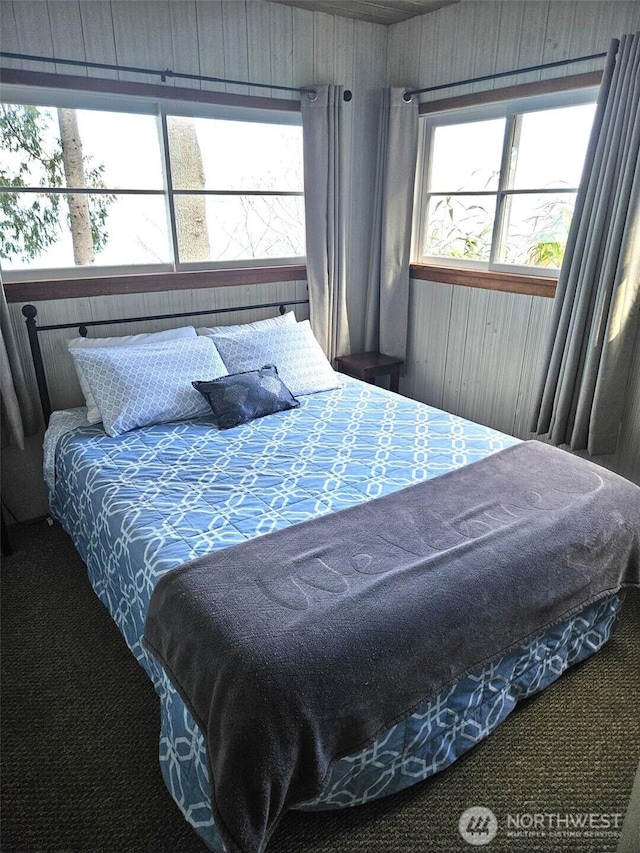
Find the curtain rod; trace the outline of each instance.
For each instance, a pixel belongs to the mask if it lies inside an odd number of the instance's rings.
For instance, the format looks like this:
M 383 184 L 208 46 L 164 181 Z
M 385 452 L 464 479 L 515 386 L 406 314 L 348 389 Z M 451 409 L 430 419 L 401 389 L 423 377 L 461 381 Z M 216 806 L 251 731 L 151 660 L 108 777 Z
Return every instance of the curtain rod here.
M 79 67 L 118 71 L 132 73 L 146 74 L 159 76 L 162 82 L 166 82 L 167 77 L 219 83 L 223 83 L 295 92 L 305 92 L 312 96 L 317 94 L 316 89 L 312 87 L 294 87 L 272 84 L 260 83 L 178 72 L 168 69 L 162 70 L 85 61 L 16 53 L 0 51 L 0 56 L 7 58 L 28 61 L 62 64 Z M 346 95 L 345 91 L 345 100 L 351 100 Z
M 549 68 L 563 66 L 578 62 L 603 58 L 607 56 L 607 51 L 602 53 L 594 54 L 537 65 L 519 69 L 491 74 L 440 85 L 410 90 L 406 90 L 403 95 L 403 99 L 408 102 L 413 95 L 431 92 L 463 85 L 495 79 Z

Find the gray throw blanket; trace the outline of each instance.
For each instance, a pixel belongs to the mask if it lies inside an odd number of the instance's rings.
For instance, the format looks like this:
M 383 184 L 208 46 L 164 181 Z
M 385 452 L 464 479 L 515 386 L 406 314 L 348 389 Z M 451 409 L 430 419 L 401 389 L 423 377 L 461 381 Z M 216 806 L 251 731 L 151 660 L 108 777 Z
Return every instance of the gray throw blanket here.
M 357 751 L 462 675 L 621 586 L 640 583 L 640 488 L 604 469 L 539 442 L 526 442 L 429 482 L 199 558 L 163 576 L 152 595 L 143 642 L 162 664 L 206 737 L 214 815 L 229 851 L 261 852 L 285 810 L 319 794 L 332 760 Z

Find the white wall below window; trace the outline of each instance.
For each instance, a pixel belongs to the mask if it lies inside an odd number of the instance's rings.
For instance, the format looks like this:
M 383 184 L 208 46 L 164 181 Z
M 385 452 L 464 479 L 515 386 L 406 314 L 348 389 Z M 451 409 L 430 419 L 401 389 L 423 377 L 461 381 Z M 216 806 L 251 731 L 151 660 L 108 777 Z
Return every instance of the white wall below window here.
M 405 377 L 401 386 L 402 392 L 419 400 L 524 439 L 536 437 L 530 431 L 531 413 L 550 326 L 553 299 L 453 285 L 412 280 L 410 295 L 409 342 Z M 640 484 L 640 330 L 632 364 L 618 452 L 608 456 L 592 457 L 594 461 Z

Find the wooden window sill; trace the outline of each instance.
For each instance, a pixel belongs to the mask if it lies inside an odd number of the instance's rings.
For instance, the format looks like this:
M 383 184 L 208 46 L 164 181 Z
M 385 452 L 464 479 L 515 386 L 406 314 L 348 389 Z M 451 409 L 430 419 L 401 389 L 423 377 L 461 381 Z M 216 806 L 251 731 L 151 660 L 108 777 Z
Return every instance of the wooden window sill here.
M 558 279 L 548 277 L 521 275 L 499 271 L 473 270 L 457 268 L 432 266 L 424 264 L 410 264 L 410 275 L 412 279 L 436 282 L 515 293 L 554 298 Z
M 58 280 L 46 280 L 26 282 L 5 282 L 4 286 L 7 302 L 17 303 L 83 297 L 124 294 L 249 285 L 286 281 L 305 281 L 307 276 L 305 264 L 280 266 L 154 273 L 134 275 L 105 276 Z

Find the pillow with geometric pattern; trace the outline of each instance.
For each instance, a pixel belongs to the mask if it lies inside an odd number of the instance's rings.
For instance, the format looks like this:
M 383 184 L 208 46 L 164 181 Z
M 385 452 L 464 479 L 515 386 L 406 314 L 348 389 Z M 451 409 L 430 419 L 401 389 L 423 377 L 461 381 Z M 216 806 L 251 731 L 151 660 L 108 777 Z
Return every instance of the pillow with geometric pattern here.
M 311 329 L 309 321 L 305 320 L 299 323 L 261 330 L 216 335 L 215 344 L 230 374 L 260 369 L 263 364 L 272 364 L 277 367 L 279 376 L 294 397 L 341 387 L 342 383 L 329 363 Z
M 67 341 L 68 350 L 82 348 L 107 348 L 127 346 L 138 346 L 188 338 L 196 338 L 196 330 L 192 325 L 164 330 L 159 332 L 144 333 L 122 336 L 113 336 L 102 338 L 76 337 Z M 75 362 L 76 371 L 82 392 L 85 398 L 87 410 L 87 421 L 92 424 L 101 422 L 100 414 L 83 373 Z
M 106 434 L 113 437 L 139 427 L 196 417 L 206 414 L 208 410 L 206 402 L 191 384 L 194 377 L 214 379 L 227 374 L 227 370 L 212 340 L 204 336 L 164 343 L 108 348 L 70 349 L 71 354 L 83 373 L 97 404 Z

